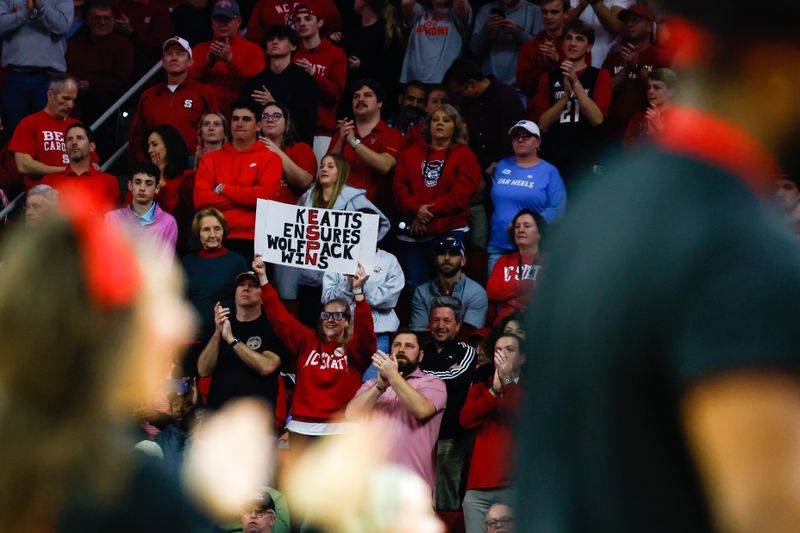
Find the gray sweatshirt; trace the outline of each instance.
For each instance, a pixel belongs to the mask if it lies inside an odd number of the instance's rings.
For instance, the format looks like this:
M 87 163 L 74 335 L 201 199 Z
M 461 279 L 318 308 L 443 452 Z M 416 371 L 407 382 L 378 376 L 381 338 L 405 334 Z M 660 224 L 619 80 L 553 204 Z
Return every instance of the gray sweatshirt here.
M 2 66 L 14 65 L 22 67 L 43 68 L 58 72 L 66 72 L 65 56 L 66 42 L 65 34 L 72 24 L 73 18 L 73 0 L 37 0 L 38 15 L 26 8 L 24 0 L 0 0 L 0 36 L 2 36 Z

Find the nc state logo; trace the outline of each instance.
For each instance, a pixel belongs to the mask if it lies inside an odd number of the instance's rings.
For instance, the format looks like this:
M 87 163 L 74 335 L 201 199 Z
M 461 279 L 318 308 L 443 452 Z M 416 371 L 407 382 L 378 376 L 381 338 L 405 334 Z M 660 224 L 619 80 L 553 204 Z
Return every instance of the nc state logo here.
M 189 109 L 192 108 L 193 103 L 192 99 L 186 99 L 183 104 L 185 108 Z
M 444 163 L 444 160 L 433 160 L 433 161 L 422 162 L 422 171 L 426 187 L 435 187 L 441 175 Z

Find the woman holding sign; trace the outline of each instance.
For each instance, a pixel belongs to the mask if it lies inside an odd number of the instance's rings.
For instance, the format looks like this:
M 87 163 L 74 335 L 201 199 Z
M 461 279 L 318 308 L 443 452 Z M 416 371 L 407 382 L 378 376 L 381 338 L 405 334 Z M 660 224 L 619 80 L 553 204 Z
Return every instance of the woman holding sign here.
M 317 181 L 300 197 L 297 204 L 302 206 L 350 211 L 369 210 L 378 214 L 380 218 L 377 237 L 379 241 L 388 231 L 390 226 L 388 218 L 367 198 L 365 190 L 346 185 L 350 172 L 350 164 L 338 155 L 329 154 L 321 160 Z M 300 317 L 303 323 L 310 326 L 316 323 L 319 304 L 322 294 L 322 281 L 324 272 L 320 271 L 281 266 L 276 268 L 276 283 L 282 299 L 301 299 L 304 303 L 300 309 Z M 311 303 L 316 301 L 317 305 Z
M 291 434 L 289 443 L 307 440 L 308 436 L 314 437 L 341 433 L 345 428 L 333 419 L 344 410 L 361 385 L 361 375 L 371 363 L 371 358 L 376 349 L 376 341 L 371 310 L 363 294 L 363 287 L 368 277 L 360 263 L 356 272 L 351 278 L 352 289 L 355 294 L 355 310 L 352 318 L 348 300 L 336 299 L 325 304 L 324 309 L 319 315 L 316 330 L 305 326 L 288 312 L 280 300 L 277 291 L 269 284 L 264 263 L 260 254 L 256 254 L 253 269 L 259 278 L 262 288 L 261 295 L 266 317 L 273 329 L 292 355 L 289 367 L 296 370 L 296 386 L 292 408 L 292 420 L 286 425 Z
M 423 140 L 407 148 L 398 160 L 394 180 L 394 192 L 398 210 L 407 222 L 408 234 L 397 237 L 404 242 L 405 270 L 407 284 L 413 289 L 430 279 L 429 269 L 433 255 L 432 246 L 442 238 L 450 236 L 462 242 L 468 227 L 470 197 L 480 188 L 482 176 L 480 165 L 476 156 L 468 147 L 467 127 L 457 110 L 446 103 L 427 117 L 423 131 Z

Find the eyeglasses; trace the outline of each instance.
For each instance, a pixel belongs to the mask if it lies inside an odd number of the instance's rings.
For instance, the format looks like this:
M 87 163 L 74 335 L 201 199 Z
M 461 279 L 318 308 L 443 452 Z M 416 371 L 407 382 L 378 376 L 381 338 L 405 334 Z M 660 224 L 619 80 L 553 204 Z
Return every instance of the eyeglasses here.
M 332 312 L 322 311 L 320 314 L 320 319 L 324 321 L 331 319 L 338 321 L 342 320 L 345 316 L 343 312 Z
M 514 518 L 510 517 L 503 517 L 501 518 L 486 520 L 485 525 L 486 523 L 487 528 L 493 527 L 504 526 L 512 522 Z
M 278 121 L 284 117 L 284 115 L 280 112 L 276 112 L 272 113 L 263 113 L 261 117 L 263 121 Z
M 522 132 L 518 132 L 511 135 L 512 142 L 513 141 L 524 141 L 537 136 L 528 132 L 523 132 L 525 131 Z

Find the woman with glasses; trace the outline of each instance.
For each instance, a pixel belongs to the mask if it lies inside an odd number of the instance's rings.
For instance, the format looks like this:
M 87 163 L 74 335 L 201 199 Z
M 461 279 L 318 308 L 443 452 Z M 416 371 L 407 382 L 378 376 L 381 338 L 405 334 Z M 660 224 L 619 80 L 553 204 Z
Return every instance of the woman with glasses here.
M 388 218 L 367 198 L 365 190 L 346 185 L 350 171 L 349 163 L 336 154 L 329 154 L 322 158 L 317 181 L 302 195 L 297 204 L 301 206 L 351 211 L 369 210 L 378 214 L 380 218 L 378 233 L 379 240 L 388 232 L 390 225 Z M 322 298 L 322 283 L 324 272 L 287 266 L 280 266 L 275 269 L 276 283 L 282 298 L 292 300 L 297 299 L 304 302 L 299 311 L 300 320 L 307 325 L 311 325 L 317 322 L 316 314 Z
M 355 296 L 355 311 L 352 317 L 348 300 L 334 299 L 325 304 L 323 310 L 319 315 L 316 329 L 309 328 L 289 313 L 281 302 L 277 292 L 268 281 L 265 265 L 260 254 L 256 254 L 253 269 L 261 283 L 264 308 L 270 310 L 266 315 L 273 329 L 293 357 L 288 366 L 296 371 L 296 386 L 292 406 L 291 419 L 286 426 L 290 433 L 289 447 L 302 446 L 314 437 L 342 433 L 346 427 L 334 419 L 342 413 L 360 386 L 362 374 L 371 363 L 371 356 L 377 350 L 371 308 L 364 297 L 363 288 L 368 276 L 360 264 L 350 280 L 351 289 Z
M 541 215 L 528 208 L 523 208 L 513 218 L 509 232 L 516 250 L 499 258 L 492 269 L 486 286 L 487 296 L 490 303 L 496 305 L 495 324 L 501 323 L 503 319 L 515 312 L 524 310 L 531 296 L 534 287 L 541 277 L 540 252 L 539 246 L 541 235 L 546 223 Z
M 475 438 L 463 506 L 466 533 L 484 533 L 487 526 L 493 527 L 498 525 L 497 517 L 487 517 L 487 513 L 494 504 L 513 501 L 514 497 L 512 484 L 514 468 L 512 460 L 516 455 L 513 437 L 519 414 L 523 392 L 520 378 L 526 352 L 525 341 L 513 334 L 502 333 L 494 342 L 493 351 L 494 372 L 489 380 L 472 384 L 459 416 L 461 426 L 469 430 L 475 430 Z M 494 520 L 490 525 L 487 518 Z
M 491 220 L 491 232 L 488 247 L 489 256 L 488 271 L 492 272 L 494 265 L 500 257 L 513 251 L 515 247 L 508 231 L 512 215 L 524 208 L 530 209 L 542 216 L 547 223 L 551 224 L 563 216 L 566 206 L 566 190 L 559 171 L 551 164 L 541 159 L 538 154 L 541 143 L 541 136 L 537 124 L 528 120 L 521 120 L 509 130 L 514 155 L 498 162 L 492 176 L 491 198 L 494 209 Z
M 280 102 L 270 102 L 265 105 L 261 118 L 262 130 L 261 142 L 270 150 L 281 158 L 283 166 L 283 173 L 278 201 L 291 204 L 296 204 L 301 195 L 312 183 L 317 169 L 316 158 L 310 145 L 300 141 L 291 119 L 288 108 Z
M 457 110 L 452 105 L 444 104 L 427 117 L 422 141 L 407 148 L 398 160 L 394 181 L 394 193 L 399 213 L 407 223 L 407 234 L 401 234 L 398 238 L 404 242 L 405 270 L 407 285 L 413 289 L 429 280 L 433 256 L 432 246 L 444 237 L 450 236 L 463 243 L 468 226 L 470 198 L 481 184 L 481 170 L 477 157 L 468 147 L 467 128 Z

